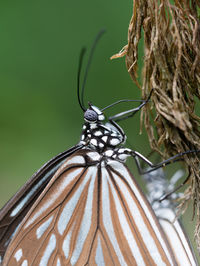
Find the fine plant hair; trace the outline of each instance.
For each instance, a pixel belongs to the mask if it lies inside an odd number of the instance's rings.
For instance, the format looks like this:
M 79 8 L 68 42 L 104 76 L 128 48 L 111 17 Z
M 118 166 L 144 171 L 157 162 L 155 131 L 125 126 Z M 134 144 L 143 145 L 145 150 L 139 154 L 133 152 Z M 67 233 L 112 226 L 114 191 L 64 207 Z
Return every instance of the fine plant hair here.
M 128 44 L 117 54 L 111 58 L 115 58 L 126 56 L 125 60 L 128 72 L 136 85 L 141 91 L 143 98 L 147 95 L 152 88 L 154 89 L 151 99 L 151 104 L 146 105 L 142 111 L 141 116 L 141 120 L 145 127 L 151 148 L 159 153 L 163 158 L 167 158 L 181 152 L 188 150 L 200 150 L 200 133 L 199 128 L 200 122 L 200 118 L 195 112 L 195 108 L 199 106 L 200 92 L 200 0 L 178 0 L 174 1 L 164 0 L 133 0 L 133 13 L 128 30 Z M 193 200 L 193 216 L 196 215 L 197 219 L 195 234 L 199 251 L 200 251 L 200 168 L 199 160 L 200 155 L 196 153 L 184 156 L 184 161 L 190 177 L 185 188 L 184 196 L 179 206 L 180 210 L 185 210 L 188 205 L 190 200 Z M 138 64 L 141 61 L 143 65 L 142 74 L 138 71 Z M 139 55 L 139 49 L 143 45 L 144 51 L 142 59 Z

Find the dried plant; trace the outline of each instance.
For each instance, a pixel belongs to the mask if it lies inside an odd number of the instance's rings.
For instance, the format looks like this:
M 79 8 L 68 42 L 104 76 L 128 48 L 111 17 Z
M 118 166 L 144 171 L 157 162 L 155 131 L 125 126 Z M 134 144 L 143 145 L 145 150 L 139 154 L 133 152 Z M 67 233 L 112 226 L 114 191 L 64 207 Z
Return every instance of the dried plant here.
M 147 132 L 152 149 L 157 151 L 165 158 L 187 150 L 200 149 L 200 134 L 199 130 L 200 118 L 195 113 L 195 104 L 199 104 L 200 92 L 200 22 L 198 14 L 198 10 L 200 7 L 200 0 L 175 0 L 174 2 L 167 0 L 134 0 L 133 9 L 133 14 L 129 25 L 128 34 L 128 43 L 119 54 L 112 57 L 115 58 L 126 55 L 126 62 L 127 68 L 135 84 L 142 90 L 142 94 L 144 98 L 148 95 L 151 88 L 155 88 L 151 99 L 153 104 L 148 104 L 143 110 L 142 118 Z M 200 250 L 200 185 L 199 162 L 199 154 L 189 154 L 183 158 L 187 165 L 190 174 L 189 185 L 185 191 L 185 195 L 183 200 L 179 206 L 183 208 L 188 205 L 188 201 L 192 199 L 194 203 L 194 212 L 197 217 L 197 224 L 195 234 L 199 250 Z M 141 39 L 144 43 L 144 58 L 142 83 L 140 83 L 138 76 L 138 52 Z M 151 110 L 153 105 L 155 111 Z

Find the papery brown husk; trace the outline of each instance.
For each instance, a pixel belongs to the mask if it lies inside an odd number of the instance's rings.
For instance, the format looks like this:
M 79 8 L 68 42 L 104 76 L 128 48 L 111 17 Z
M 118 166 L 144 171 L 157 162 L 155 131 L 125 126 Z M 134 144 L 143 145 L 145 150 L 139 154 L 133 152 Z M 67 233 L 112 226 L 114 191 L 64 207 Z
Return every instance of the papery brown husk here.
M 142 92 L 142 96 L 144 99 L 148 96 L 151 89 L 153 88 L 153 93 L 151 99 L 151 104 L 147 104 L 142 111 L 141 118 L 148 134 L 150 144 L 152 149 L 160 153 L 164 159 L 181 152 L 189 150 L 200 150 L 200 133 L 199 129 L 200 119 L 195 113 L 195 104 L 199 105 L 200 91 L 200 21 L 198 15 L 198 10 L 200 7 L 200 1 L 178 0 L 172 2 L 165 0 L 158 1 L 154 0 L 134 0 L 133 5 L 133 14 L 129 25 L 128 34 L 128 43 L 119 54 L 116 54 L 113 58 L 120 57 L 126 55 L 126 63 L 128 71 L 133 81 Z M 188 201 L 192 199 L 194 203 L 194 213 L 197 217 L 197 223 L 195 234 L 199 250 L 200 250 L 200 191 L 199 154 L 189 154 L 184 156 L 184 160 L 190 174 L 189 183 L 185 191 L 185 195 L 179 207 L 184 208 L 188 203 Z M 138 61 L 138 47 L 141 40 L 144 42 L 144 59 L 142 84 L 140 84 L 137 71 Z M 153 107 L 156 111 L 151 111 Z

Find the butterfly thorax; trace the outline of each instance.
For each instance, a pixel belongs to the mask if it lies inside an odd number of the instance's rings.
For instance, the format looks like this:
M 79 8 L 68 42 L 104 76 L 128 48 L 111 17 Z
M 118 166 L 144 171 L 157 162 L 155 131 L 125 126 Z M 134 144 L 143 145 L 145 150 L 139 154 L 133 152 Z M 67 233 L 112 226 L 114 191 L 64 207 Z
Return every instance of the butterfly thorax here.
M 84 113 L 85 122 L 83 126 L 80 143 L 84 145 L 85 147 L 96 151 L 104 158 L 118 159 L 124 161 L 129 155 L 127 154 L 129 149 L 123 148 L 122 145 L 126 142 L 126 137 L 122 129 L 117 124 L 112 121 L 108 122 L 104 124 L 105 118 L 103 114 L 98 108 L 94 106 L 90 106 L 90 108 Z
M 111 124 L 109 128 L 109 122 L 105 125 L 100 124 L 96 123 L 95 124 L 85 123 L 83 127 L 82 135 L 81 136 L 81 141 L 85 143 L 84 144 L 89 146 L 90 148 L 94 148 L 101 152 L 102 152 L 109 148 L 114 148 L 124 143 L 124 137 L 116 130 L 118 129 L 114 130 L 113 129 Z

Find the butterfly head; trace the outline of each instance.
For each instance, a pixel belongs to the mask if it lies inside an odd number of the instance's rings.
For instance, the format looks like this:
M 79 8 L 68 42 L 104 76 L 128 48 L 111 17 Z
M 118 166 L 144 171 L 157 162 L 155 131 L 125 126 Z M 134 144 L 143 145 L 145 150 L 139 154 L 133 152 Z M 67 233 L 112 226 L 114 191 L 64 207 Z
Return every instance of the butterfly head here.
M 102 122 L 105 118 L 101 110 L 95 106 L 93 106 L 90 102 L 89 104 L 89 108 L 85 111 L 84 116 L 84 118 L 85 122 L 92 123 Z

